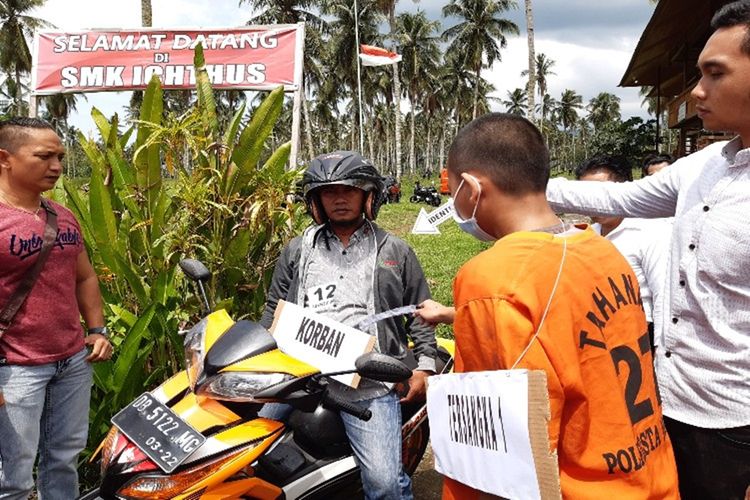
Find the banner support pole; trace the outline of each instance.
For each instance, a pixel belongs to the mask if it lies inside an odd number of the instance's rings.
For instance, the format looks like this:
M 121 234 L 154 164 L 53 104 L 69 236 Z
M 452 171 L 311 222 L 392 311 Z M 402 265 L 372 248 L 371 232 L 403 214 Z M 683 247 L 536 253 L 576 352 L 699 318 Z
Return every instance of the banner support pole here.
M 289 161 L 289 170 L 297 169 L 297 158 L 299 149 L 301 122 L 301 99 L 304 89 L 302 83 L 303 78 L 304 56 L 305 27 L 304 22 L 297 23 L 298 30 L 295 59 L 297 63 L 294 78 L 296 86 L 293 97 L 292 123 L 291 140 L 291 149 Z
M 31 93 L 29 99 L 29 111 L 28 115 L 32 118 L 36 118 L 38 114 L 38 103 L 39 97 L 35 94 Z

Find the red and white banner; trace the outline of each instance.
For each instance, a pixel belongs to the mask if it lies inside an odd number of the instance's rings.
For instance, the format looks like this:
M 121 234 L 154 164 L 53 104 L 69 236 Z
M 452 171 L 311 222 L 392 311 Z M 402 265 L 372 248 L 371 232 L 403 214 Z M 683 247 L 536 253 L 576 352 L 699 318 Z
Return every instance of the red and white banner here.
M 360 45 L 360 51 L 359 56 L 364 66 L 378 66 L 396 63 L 401 61 L 402 56 L 398 54 L 379 47 L 366 45 Z
M 194 47 L 203 44 L 207 72 L 215 89 L 229 89 L 267 90 L 283 85 L 287 91 L 297 90 L 301 82 L 304 35 L 304 26 L 301 24 L 202 30 L 161 30 L 157 29 L 65 32 L 57 31 L 41 31 L 35 37 L 32 79 L 32 91 L 38 95 L 72 92 L 145 89 L 154 74 L 159 76 L 164 88 L 171 89 L 193 88 L 196 81 L 193 63 Z

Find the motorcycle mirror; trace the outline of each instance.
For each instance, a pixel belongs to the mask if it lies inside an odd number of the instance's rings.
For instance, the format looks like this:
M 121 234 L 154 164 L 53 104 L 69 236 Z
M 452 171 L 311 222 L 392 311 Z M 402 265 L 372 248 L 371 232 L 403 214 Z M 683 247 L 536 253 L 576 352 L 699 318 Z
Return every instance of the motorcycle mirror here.
M 202 306 L 206 314 L 210 313 L 211 309 L 204 285 L 211 276 L 211 272 L 206 267 L 203 263 L 195 259 L 184 259 L 179 262 L 179 266 L 188 277 L 197 283 L 197 284 L 202 302 Z
M 180 260 L 179 265 L 183 272 L 191 279 L 198 282 L 206 281 L 211 277 L 211 273 L 202 262 L 195 259 L 188 259 Z
M 358 357 L 355 363 L 358 375 L 383 382 L 401 382 L 410 378 L 412 374 L 412 370 L 399 360 L 381 353 L 371 352 Z

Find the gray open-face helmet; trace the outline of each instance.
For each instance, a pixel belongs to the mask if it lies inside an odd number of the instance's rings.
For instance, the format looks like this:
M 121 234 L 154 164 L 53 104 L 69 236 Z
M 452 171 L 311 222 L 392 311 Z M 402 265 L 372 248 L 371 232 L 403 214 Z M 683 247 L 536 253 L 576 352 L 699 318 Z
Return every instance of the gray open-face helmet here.
M 379 209 L 383 201 L 383 181 L 378 171 L 371 163 L 356 152 L 346 151 L 337 151 L 319 156 L 313 159 L 303 176 L 302 183 L 303 193 L 309 212 L 317 224 L 322 224 L 328 220 L 320 200 L 319 188 L 330 185 L 347 185 L 356 187 L 366 192 L 364 211 L 366 218 L 370 220 L 375 220 Z

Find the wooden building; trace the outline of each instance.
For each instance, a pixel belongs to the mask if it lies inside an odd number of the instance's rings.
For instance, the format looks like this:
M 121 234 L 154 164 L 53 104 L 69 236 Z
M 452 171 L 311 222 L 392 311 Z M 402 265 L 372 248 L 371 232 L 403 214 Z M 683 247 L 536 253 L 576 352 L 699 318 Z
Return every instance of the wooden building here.
M 657 102 L 666 104 L 668 111 L 668 127 L 679 130 L 678 156 L 689 154 L 716 140 L 726 140 L 727 134 L 703 131 L 702 124 L 696 113 L 695 102 L 690 93 L 701 77 L 696 65 L 700 52 L 711 34 L 710 21 L 716 11 L 731 0 L 659 0 L 652 16 L 642 35 L 620 84 L 623 87 L 653 87 L 649 97 L 660 97 Z M 657 137 L 664 124 L 657 122 Z M 656 112 L 659 119 L 662 113 Z

